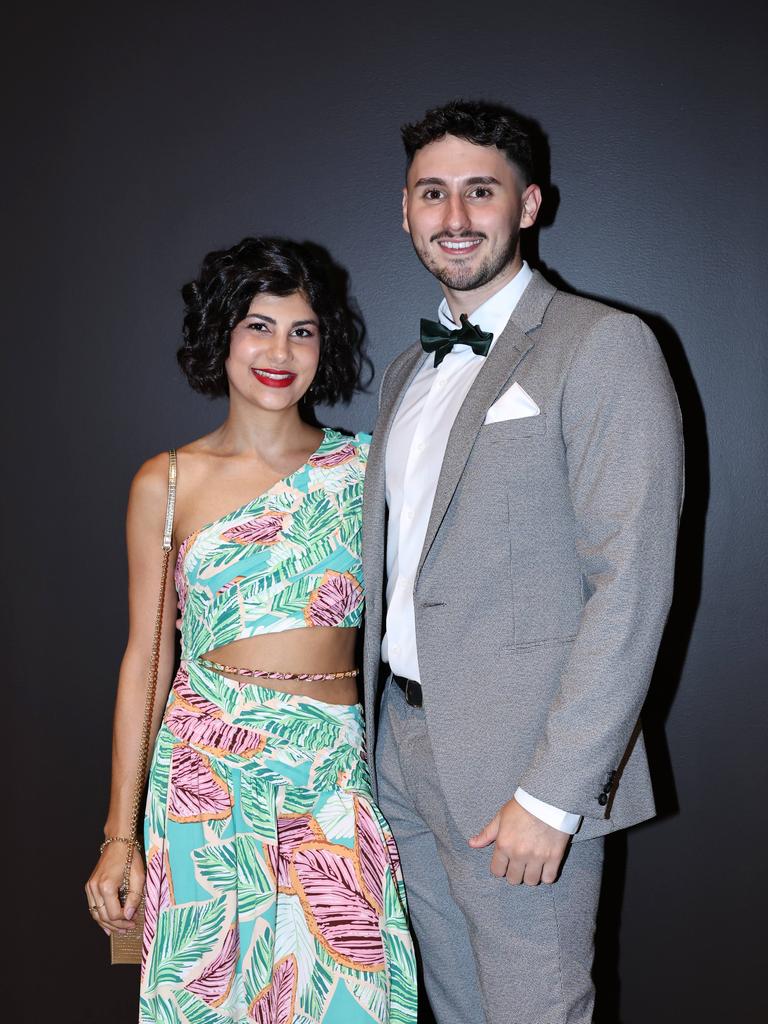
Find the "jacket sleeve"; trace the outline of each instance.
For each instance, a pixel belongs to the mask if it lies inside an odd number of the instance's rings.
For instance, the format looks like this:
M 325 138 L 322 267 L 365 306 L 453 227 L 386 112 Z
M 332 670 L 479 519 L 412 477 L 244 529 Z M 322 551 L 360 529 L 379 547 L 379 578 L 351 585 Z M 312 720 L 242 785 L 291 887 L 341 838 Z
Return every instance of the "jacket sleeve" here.
M 519 785 L 537 798 L 589 817 L 603 817 L 610 790 L 620 784 L 619 769 L 645 699 L 672 596 L 677 529 L 682 500 L 683 455 L 680 413 L 670 376 L 653 334 L 638 318 L 611 310 L 576 347 L 566 378 L 562 401 L 562 420 L 569 484 L 577 526 L 577 552 L 581 570 L 584 601 L 578 628 L 540 739 Z

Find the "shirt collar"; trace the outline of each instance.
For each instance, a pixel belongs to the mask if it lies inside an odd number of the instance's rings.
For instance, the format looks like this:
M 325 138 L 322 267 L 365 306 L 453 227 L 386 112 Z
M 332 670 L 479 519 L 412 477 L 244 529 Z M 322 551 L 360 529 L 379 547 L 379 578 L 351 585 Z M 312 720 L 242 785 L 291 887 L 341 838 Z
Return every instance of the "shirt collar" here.
M 495 341 L 505 328 L 512 313 L 533 275 L 527 262 L 523 261 L 521 268 L 513 279 L 470 314 L 469 321 L 483 331 L 492 333 Z M 438 317 L 441 324 L 451 330 L 456 329 L 459 325 L 454 322 L 446 298 L 442 299 L 438 311 Z

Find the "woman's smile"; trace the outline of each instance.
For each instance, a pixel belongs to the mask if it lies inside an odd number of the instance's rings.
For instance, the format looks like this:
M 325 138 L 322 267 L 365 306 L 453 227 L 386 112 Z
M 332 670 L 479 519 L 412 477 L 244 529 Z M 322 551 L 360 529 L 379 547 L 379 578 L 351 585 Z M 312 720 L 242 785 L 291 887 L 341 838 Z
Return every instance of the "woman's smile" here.
M 262 384 L 269 387 L 284 388 L 289 386 L 295 381 L 297 374 L 292 372 L 258 367 L 251 367 L 251 372 L 256 379 Z

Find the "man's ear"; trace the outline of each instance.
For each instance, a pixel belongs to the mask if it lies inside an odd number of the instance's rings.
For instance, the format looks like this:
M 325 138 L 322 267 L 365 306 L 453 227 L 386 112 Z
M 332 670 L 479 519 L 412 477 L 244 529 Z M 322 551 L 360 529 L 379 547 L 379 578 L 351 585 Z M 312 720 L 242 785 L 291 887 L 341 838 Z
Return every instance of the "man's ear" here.
M 407 214 L 407 202 L 408 196 L 407 187 L 404 187 L 402 191 L 402 211 L 403 215 L 402 226 L 403 230 L 410 235 L 410 229 Z
M 535 223 L 542 201 L 542 195 L 539 186 L 535 184 L 530 184 L 523 192 L 521 198 L 521 213 L 520 228 L 526 228 L 530 227 Z

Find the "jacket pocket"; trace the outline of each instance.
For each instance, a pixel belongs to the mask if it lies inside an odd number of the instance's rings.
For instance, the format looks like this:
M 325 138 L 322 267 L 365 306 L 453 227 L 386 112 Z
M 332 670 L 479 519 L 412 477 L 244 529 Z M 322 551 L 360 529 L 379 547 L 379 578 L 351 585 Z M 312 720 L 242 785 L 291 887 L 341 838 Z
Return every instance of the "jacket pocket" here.
M 517 652 L 542 647 L 564 646 L 574 642 L 577 634 L 576 633 L 560 637 L 538 639 L 534 639 L 517 643 L 509 643 L 503 645 L 502 650 L 506 651 Z
M 484 424 L 480 429 L 479 439 L 491 441 L 513 442 L 519 440 L 544 436 L 547 431 L 546 415 L 541 413 L 537 415 L 521 417 Z

